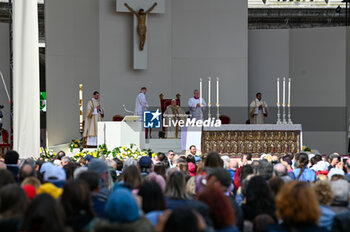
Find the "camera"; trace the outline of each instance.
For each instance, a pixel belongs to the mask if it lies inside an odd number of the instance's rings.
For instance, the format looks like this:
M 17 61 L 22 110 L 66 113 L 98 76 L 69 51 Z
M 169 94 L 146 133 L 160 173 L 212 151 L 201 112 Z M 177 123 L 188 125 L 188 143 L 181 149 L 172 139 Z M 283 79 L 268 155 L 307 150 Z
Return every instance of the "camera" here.
M 4 107 L 4 105 L 0 105 L 0 109 L 3 109 Z

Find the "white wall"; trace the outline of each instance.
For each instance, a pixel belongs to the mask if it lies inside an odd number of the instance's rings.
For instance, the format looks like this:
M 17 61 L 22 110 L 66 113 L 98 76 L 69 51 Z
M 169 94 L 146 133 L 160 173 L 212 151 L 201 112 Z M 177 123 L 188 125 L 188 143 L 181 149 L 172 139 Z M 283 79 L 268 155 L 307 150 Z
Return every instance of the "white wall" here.
M 93 90 L 99 90 L 99 21 L 98 0 L 45 0 L 46 39 L 46 70 L 47 104 L 47 125 L 49 146 L 68 142 L 72 139 L 79 138 L 79 105 L 78 87 L 80 83 L 84 84 L 84 106 L 90 98 L 91 99 Z
M 136 96 L 141 86 L 148 87 L 147 99 L 151 106 L 159 106 L 159 94 L 164 93 L 166 98 L 174 98 L 177 93 L 181 94 L 182 105 L 187 107 L 187 99 L 192 96 L 194 88 L 199 88 L 199 78 L 203 78 L 221 76 L 221 106 L 246 106 L 247 102 L 247 1 L 241 0 L 237 1 L 225 0 L 218 1 L 204 0 L 178 0 L 174 1 L 166 0 L 166 14 L 151 14 L 148 19 L 149 66 L 148 71 L 132 70 L 132 43 L 133 39 L 132 26 L 132 14 L 115 12 L 115 0 L 100 1 L 100 85 L 103 98 L 103 103 L 106 109 L 106 120 L 110 120 L 114 114 L 124 114 L 122 107 L 123 103 L 133 110 Z M 205 92 L 203 96 L 207 98 L 207 82 L 204 83 Z M 216 93 L 213 88 L 212 96 L 214 97 Z
M 121 106 L 125 103 L 129 109 L 134 110 L 135 99 L 140 87 L 144 86 L 148 88 L 147 98 L 151 106 L 160 106 L 159 94 L 164 93 L 166 98 L 174 98 L 178 92 L 182 95 L 182 105 L 187 107 L 187 99 L 192 96 L 194 88 L 199 88 L 199 78 L 203 78 L 221 76 L 221 105 L 226 106 L 246 106 L 248 84 L 247 75 L 247 0 L 223 0 L 219 1 L 203 0 L 166 0 L 166 14 L 151 14 L 148 19 L 149 69 L 142 71 L 136 71 L 132 69 L 133 18 L 131 13 L 116 13 L 116 0 L 77 0 L 73 1 L 65 0 L 46 0 L 46 16 L 47 97 L 47 121 L 49 145 L 61 144 L 79 137 L 78 84 L 83 82 L 85 89 L 84 95 L 85 105 L 93 89 L 100 89 L 102 103 L 105 108 L 106 115 L 105 120 L 111 120 L 114 114 L 126 115 Z M 205 82 L 204 89 L 208 88 Z M 208 97 L 206 92 L 203 97 Z
M 9 92 L 10 90 L 10 81 L 9 52 L 9 28 L 7 23 L 0 23 L 0 70 L 2 71 L 8 90 Z M 4 105 L 4 109 L 2 111 L 4 116 L 2 120 L 3 124 L 3 128 L 10 132 L 10 105 L 2 82 L 0 79 L 0 105 Z M 0 140 L 1 142 L 1 137 Z
M 347 145 L 346 134 L 346 68 L 346 29 L 341 28 L 323 28 L 280 30 L 253 30 L 249 32 L 249 90 L 250 96 L 262 86 L 263 95 L 270 105 L 274 105 L 276 101 L 276 77 L 283 75 L 290 76 L 292 80 L 292 106 L 295 107 L 292 112 L 292 119 L 294 123 L 302 123 L 304 127 L 304 144 L 313 148 L 318 149 L 323 153 L 328 153 L 336 151 L 345 154 Z M 275 115 L 271 115 L 270 121 L 275 123 Z

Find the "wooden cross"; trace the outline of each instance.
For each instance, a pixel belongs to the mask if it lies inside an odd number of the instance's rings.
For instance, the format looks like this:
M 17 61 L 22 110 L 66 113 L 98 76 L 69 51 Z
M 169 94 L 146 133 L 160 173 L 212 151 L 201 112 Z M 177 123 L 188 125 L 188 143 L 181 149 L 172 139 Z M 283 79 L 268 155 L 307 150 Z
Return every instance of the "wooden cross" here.
M 148 46 L 147 31 L 148 13 L 165 13 L 165 0 L 117 0 L 116 8 L 117 12 L 129 12 L 133 13 L 134 21 L 134 33 L 133 31 L 134 43 L 133 50 L 134 56 L 133 58 L 134 62 L 133 67 L 137 70 L 144 70 L 148 68 Z M 139 28 L 139 21 L 145 19 L 145 27 Z M 141 9 L 144 9 L 144 13 L 147 13 L 140 18 L 139 15 Z M 144 31 L 144 39 L 141 35 Z

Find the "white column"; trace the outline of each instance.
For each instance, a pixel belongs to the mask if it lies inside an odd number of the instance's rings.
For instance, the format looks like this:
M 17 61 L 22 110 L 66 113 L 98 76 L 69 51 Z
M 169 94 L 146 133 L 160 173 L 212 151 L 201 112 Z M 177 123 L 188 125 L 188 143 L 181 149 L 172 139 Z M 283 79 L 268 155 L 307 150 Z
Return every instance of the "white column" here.
M 40 107 L 39 96 L 40 92 L 39 85 L 39 75 L 38 20 L 37 0 L 15 0 L 13 5 L 14 9 L 13 14 L 14 19 L 13 30 L 14 39 L 13 40 L 13 56 L 14 60 L 13 67 L 13 95 L 14 119 L 13 123 L 14 135 L 14 150 L 18 151 L 21 158 L 38 156 L 40 149 Z

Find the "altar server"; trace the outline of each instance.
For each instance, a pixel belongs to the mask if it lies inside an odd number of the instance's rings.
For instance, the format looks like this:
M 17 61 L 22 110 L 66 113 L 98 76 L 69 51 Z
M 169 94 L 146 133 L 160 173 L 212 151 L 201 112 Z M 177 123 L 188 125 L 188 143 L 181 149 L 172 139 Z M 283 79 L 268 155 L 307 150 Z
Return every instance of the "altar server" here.
M 139 120 L 142 121 L 144 111 L 148 109 L 148 103 L 145 95 L 147 91 L 147 89 L 146 87 L 142 87 L 139 94 L 138 95 L 136 99 L 135 107 L 135 111 L 134 114 L 140 117 Z
M 201 118 L 201 110 L 204 110 L 205 106 L 206 108 L 206 103 L 204 99 L 203 98 L 201 99 L 202 103 L 202 105 L 200 105 L 199 91 L 197 90 L 198 89 L 194 90 L 194 97 L 190 98 L 188 101 L 188 105 L 190 109 L 191 119 L 194 118 L 197 120 L 200 120 Z

